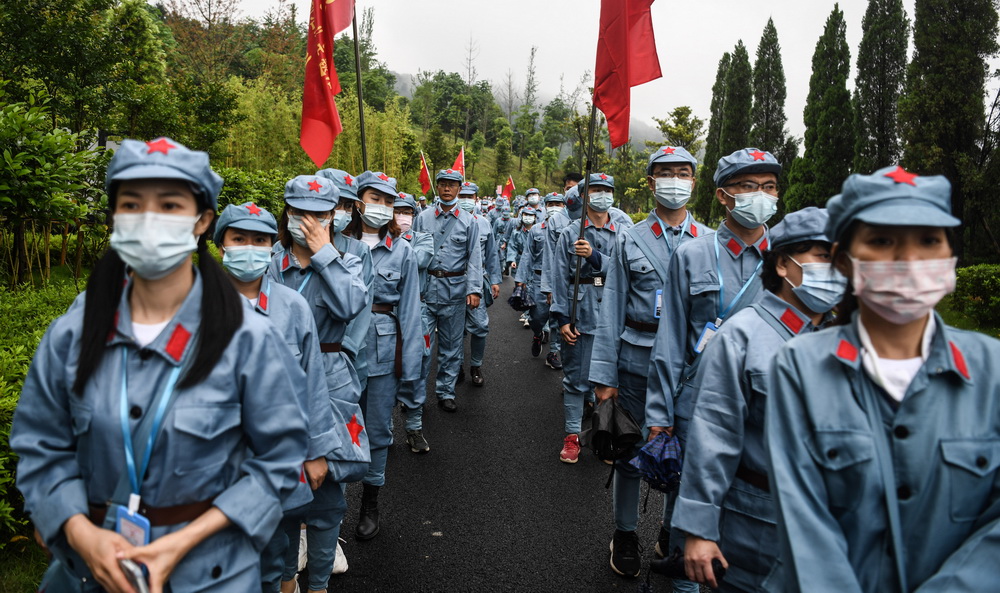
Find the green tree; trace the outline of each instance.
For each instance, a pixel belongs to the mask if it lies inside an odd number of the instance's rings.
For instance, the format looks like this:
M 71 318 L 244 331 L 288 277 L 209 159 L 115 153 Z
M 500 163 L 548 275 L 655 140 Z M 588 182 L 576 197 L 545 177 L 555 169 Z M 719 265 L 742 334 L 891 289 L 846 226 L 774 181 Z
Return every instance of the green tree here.
M 546 146 L 542 151 L 541 156 L 541 160 L 545 173 L 545 182 L 551 182 L 550 173 L 556 169 L 558 165 L 558 160 L 559 154 L 557 149 L 551 146 Z
M 772 19 L 768 20 L 757 50 L 753 73 L 753 97 L 754 101 L 750 139 L 750 144 L 761 149 L 769 151 L 777 155 L 784 148 L 787 134 L 785 127 L 787 120 L 784 108 L 787 93 L 778 35 Z
M 541 177 L 543 173 L 542 169 L 543 165 L 540 157 L 533 151 L 527 155 L 527 166 L 525 173 L 530 185 L 534 186 L 538 185 L 538 181 Z
M 469 166 L 469 170 L 470 174 L 474 174 L 475 166 L 481 159 L 485 149 L 486 141 L 485 135 L 482 131 L 478 131 L 473 135 L 469 149 L 466 152 L 466 160 Z
M 812 74 L 804 113 L 805 133 L 805 151 L 802 158 L 794 162 L 789 177 L 789 188 L 784 198 L 787 211 L 824 204 L 828 199 L 839 192 L 843 182 L 851 171 L 855 142 L 853 110 L 846 84 L 850 74 L 850 52 L 846 39 L 846 25 L 843 12 L 837 3 L 827 20 L 824 31 L 817 44 L 812 61 Z
M 372 39 L 374 23 L 374 9 L 370 7 L 364 10 L 358 29 L 358 35 L 360 43 L 359 50 L 361 65 L 363 98 L 364 102 L 379 111 L 384 111 L 389 101 L 396 95 L 394 87 L 396 79 L 384 63 L 377 61 L 377 50 Z M 357 80 L 355 57 L 355 40 L 345 33 L 335 41 L 334 52 L 334 62 L 338 72 L 338 78 L 343 89 L 349 90 L 356 94 Z
M 692 108 L 688 106 L 677 106 L 666 119 L 652 118 L 663 136 L 665 144 L 672 146 L 683 147 L 693 154 L 697 154 L 705 144 L 701 138 L 704 133 L 704 120 L 693 115 Z M 647 146 L 652 149 L 658 148 L 660 144 L 647 142 Z
M 743 43 L 739 40 L 732 55 L 732 60 L 726 76 L 726 94 L 722 127 L 720 135 L 719 146 L 722 155 L 747 147 L 751 126 L 751 112 L 753 100 L 753 75 L 747 51 Z
M 863 33 L 858 52 L 854 99 L 856 133 L 854 171 L 865 173 L 899 162 L 900 148 L 898 134 L 897 107 L 905 79 L 909 22 L 901 0 L 870 0 L 862 23 Z
M 693 208 L 698 218 L 703 221 L 709 221 L 715 200 L 715 184 L 713 178 L 718 162 L 722 155 L 720 141 L 726 97 L 726 80 L 732 59 L 730 54 L 725 52 L 719 62 L 716 78 L 712 88 L 711 114 L 708 131 L 705 143 L 705 154 L 703 166 L 699 167 L 698 176 L 699 180 L 695 190 L 695 201 Z
M 952 211 L 968 223 L 981 215 L 971 207 L 977 200 L 967 200 L 967 194 L 976 172 L 976 164 L 985 162 L 976 149 L 985 125 L 984 91 L 989 59 L 998 53 L 997 39 L 998 16 L 993 0 L 966 0 L 960 3 L 941 0 L 916 0 L 914 19 L 914 55 L 908 68 L 904 94 L 898 107 L 904 147 L 904 163 L 907 168 L 922 174 L 944 174 L 952 183 Z M 955 251 L 960 258 L 965 254 L 967 225 L 956 238 Z M 995 184 L 981 189 L 991 194 L 989 200 L 981 203 L 996 212 Z
M 513 133 L 509 125 L 499 126 L 495 147 L 495 158 L 494 181 L 506 180 L 507 175 L 511 173 L 512 145 Z M 506 119 L 500 117 L 496 122 L 506 124 Z
M 446 144 L 443 131 L 439 125 L 434 125 L 430 130 L 425 148 L 425 154 L 430 162 L 429 166 L 433 169 L 442 169 L 452 164 L 449 160 L 450 149 Z

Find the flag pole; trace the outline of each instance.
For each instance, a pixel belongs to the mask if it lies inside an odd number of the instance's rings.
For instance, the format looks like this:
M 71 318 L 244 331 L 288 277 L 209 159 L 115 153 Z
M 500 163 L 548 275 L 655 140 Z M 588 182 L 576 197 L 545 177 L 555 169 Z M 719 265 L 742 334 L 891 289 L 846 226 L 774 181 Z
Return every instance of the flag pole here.
M 589 126 L 589 136 L 586 155 L 584 182 L 584 187 L 581 193 L 582 205 L 578 240 L 584 240 L 585 222 L 587 218 L 589 205 L 589 181 L 592 170 L 592 160 L 596 121 L 596 105 L 592 98 Z M 581 271 L 583 258 L 576 256 L 573 297 L 571 303 L 570 324 L 571 330 L 576 331 L 575 326 L 578 304 Z
M 355 10 L 352 19 L 354 42 L 357 89 L 357 93 L 359 108 L 360 143 L 362 152 L 363 170 L 368 171 L 368 161 L 366 145 L 366 138 L 362 82 L 361 64 L 360 53 L 360 42 L 358 34 L 357 15 Z

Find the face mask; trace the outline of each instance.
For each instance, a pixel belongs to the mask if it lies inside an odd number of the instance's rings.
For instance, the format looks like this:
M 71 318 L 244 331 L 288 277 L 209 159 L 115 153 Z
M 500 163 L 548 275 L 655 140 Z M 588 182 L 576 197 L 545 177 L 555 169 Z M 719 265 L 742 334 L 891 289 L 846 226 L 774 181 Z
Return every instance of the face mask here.
M 475 207 L 475 201 L 471 199 L 463 198 L 458 200 L 458 207 L 463 210 L 468 212 L 472 212 Z
M 551 212 L 554 214 L 559 212 L 563 210 L 564 208 L 565 207 L 559 204 L 554 204 L 552 205 L 547 207 L 546 210 Z
M 540 198 L 538 195 L 532 194 L 531 196 L 527 197 L 527 202 L 528 204 L 534 206 L 540 203 Z
M 746 228 L 751 229 L 759 228 L 776 213 L 776 206 L 778 198 L 761 191 L 734 195 L 726 194 L 735 199 L 735 208 L 730 211 L 737 223 Z
M 352 211 L 336 210 L 334 215 L 333 228 L 336 233 L 341 233 L 351 221 L 352 217 Z
M 366 203 L 364 207 L 364 212 L 361 213 L 361 218 L 364 223 L 370 227 L 375 228 L 380 228 L 388 223 L 393 217 L 393 211 L 390 207 L 379 204 Z
M 925 317 L 943 297 L 955 290 L 956 282 L 955 268 L 958 258 L 906 261 L 860 261 L 851 257 L 853 271 L 852 280 L 855 295 L 881 317 L 894 324 L 901 325 Z
M 690 200 L 693 183 L 692 180 L 688 180 L 677 178 L 655 178 L 655 197 L 658 203 L 668 209 L 678 209 L 684 206 Z
M 829 263 L 818 262 L 802 264 L 793 258 L 788 258 L 802 269 L 802 280 L 800 286 L 792 286 L 792 290 L 806 308 L 815 313 L 825 313 L 829 311 L 840 302 L 846 289 L 847 279 Z M 791 284 L 786 276 L 785 281 Z
M 241 281 L 248 282 L 258 279 L 266 272 L 271 260 L 271 246 L 233 246 L 225 248 L 222 265 L 235 277 Z
M 457 196 L 450 201 L 446 201 L 442 198 L 441 197 L 440 203 L 445 206 L 452 206 L 456 204 L 458 200 Z
M 395 220 L 397 224 L 400 228 L 403 233 L 407 232 L 412 228 L 413 215 L 407 214 L 395 214 Z
M 114 228 L 110 241 L 110 245 L 127 265 L 131 267 L 139 277 L 149 280 L 156 280 L 166 276 L 184 262 L 187 257 L 197 249 L 197 240 L 194 235 L 194 226 L 201 216 L 184 216 L 148 212 L 140 214 L 114 214 Z
M 596 212 L 607 212 L 612 205 L 614 200 L 612 192 L 598 192 L 591 195 L 589 201 L 589 207 Z
M 533 215 L 525 215 L 523 216 L 522 217 L 522 223 L 525 225 L 530 225 L 534 223 L 535 221 L 535 216 Z
M 503 220 L 509 220 L 510 218 L 510 213 L 505 212 L 502 215 Z
M 305 247 L 307 244 L 305 236 L 301 228 L 302 216 L 289 214 L 288 217 L 287 229 L 295 243 L 299 244 L 301 246 Z

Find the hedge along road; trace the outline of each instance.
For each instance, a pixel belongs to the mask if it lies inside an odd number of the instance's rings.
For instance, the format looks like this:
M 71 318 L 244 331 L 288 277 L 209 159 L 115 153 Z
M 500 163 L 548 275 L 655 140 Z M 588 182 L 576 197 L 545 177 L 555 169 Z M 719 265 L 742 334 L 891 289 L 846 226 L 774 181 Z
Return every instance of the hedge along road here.
M 385 483 L 379 498 L 381 530 L 375 539 L 360 543 L 353 538 L 358 512 L 361 488 L 356 484 L 348 488 L 349 507 L 342 531 L 350 570 L 331 579 L 330 591 L 492 591 L 636 591 L 645 573 L 659 527 L 663 495 L 653 490 L 640 520 L 639 536 L 644 549 L 644 572 L 641 578 L 628 580 L 613 574 L 609 566 L 609 544 L 614 531 L 610 489 L 604 489 L 610 469 L 585 448 L 577 465 L 558 461 L 564 433 L 560 373 L 544 366 L 545 353 L 534 359 L 530 352 L 531 333 L 517 321 L 518 314 L 505 303 L 514 283 L 506 277 L 498 301 L 489 308 L 490 329 L 483 369 L 487 384 L 477 389 L 468 379 L 457 387 L 457 414 L 448 414 L 437 408 L 432 380 L 424 417 L 424 431 L 432 450 L 424 455 L 413 455 L 406 446 L 401 415 L 395 414 L 395 444 L 390 448 Z M 650 582 L 658 593 L 670 592 L 669 579 L 653 574 Z

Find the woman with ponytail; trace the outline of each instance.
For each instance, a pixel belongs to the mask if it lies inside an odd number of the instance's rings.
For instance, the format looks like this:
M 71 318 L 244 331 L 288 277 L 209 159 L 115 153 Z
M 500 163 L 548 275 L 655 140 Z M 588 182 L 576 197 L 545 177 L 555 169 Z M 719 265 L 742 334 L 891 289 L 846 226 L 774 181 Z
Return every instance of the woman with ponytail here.
M 259 556 L 281 518 L 281 502 L 295 487 L 308 443 L 300 395 L 278 401 L 272 395 L 302 390 L 304 375 L 264 320 L 244 315 L 244 306 L 229 279 L 205 249 L 223 180 L 211 170 L 207 153 L 193 151 L 166 137 L 149 142 L 125 140 L 109 164 L 106 183 L 113 220 L 111 248 L 92 271 L 82 303 L 52 323 L 38 348 L 16 410 L 10 443 L 19 456 L 17 483 L 32 521 L 54 558 L 42 586 L 43 590 L 132 592 L 125 569 L 142 564 L 152 592 L 259 589 Z

